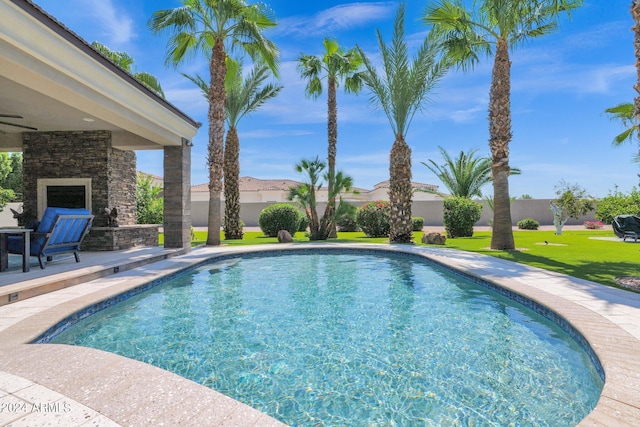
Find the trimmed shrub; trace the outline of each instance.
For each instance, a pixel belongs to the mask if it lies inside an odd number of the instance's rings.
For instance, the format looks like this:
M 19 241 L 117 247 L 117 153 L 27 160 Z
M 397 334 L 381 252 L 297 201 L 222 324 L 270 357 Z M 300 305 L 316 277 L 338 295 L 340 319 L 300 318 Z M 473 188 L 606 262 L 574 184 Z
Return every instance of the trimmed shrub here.
M 616 190 L 614 193 L 610 193 L 605 197 L 599 200 L 596 207 L 595 217 L 604 223 L 611 224 L 616 216 L 629 214 L 630 215 L 640 215 L 640 194 L 635 186 L 629 194 L 625 194 Z
M 347 215 L 348 216 L 341 217 L 337 222 L 337 230 L 341 232 L 355 232 L 359 230 L 355 217 Z
M 536 230 L 540 227 L 538 226 L 540 225 L 538 221 L 532 218 L 525 218 L 519 221 L 518 221 L 517 225 L 519 229 L 530 230 Z
M 412 217 L 412 230 L 415 231 L 422 231 L 422 230 L 424 226 L 424 219 L 423 217 L 415 216 L 416 217 Z
M 291 205 L 284 203 L 277 203 L 267 207 L 260 212 L 258 219 L 259 226 L 264 234 L 269 237 L 276 237 L 279 230 L 286 230 L 293 236 L 298 231 L 300 223 L 300 211 Z
M 444 200 L 443 217 L 443 221 L 448 238 L 463 237 L 469 237 L 473 236 L 473 225 L 480 219 L 482 210 L 482 205 L 469 199 L 461 197 L 452 197 Z
M 305 213 L 299 212 L 299 226 L 297 231 L 304 232 L 306 231 L 309 225 L 309 220 Z
M 374 201 L 368 203 L 357 210 L 356 217 L 356 223 L 368 237 L 382 237 L 389 236 L 390 228 L 389 222 L 390 212 L 390 205 L 388 201 Z
M 136 180 L 136 198 L 137 224 L 162 224 L 164 219 L 164 200 L 162 196 L 162 187 L 152 184 L 152 176 L 138 173 Z M 0 193 L 0 206 L 4 206 L 7 202 L 4 202 L 4 196 Z

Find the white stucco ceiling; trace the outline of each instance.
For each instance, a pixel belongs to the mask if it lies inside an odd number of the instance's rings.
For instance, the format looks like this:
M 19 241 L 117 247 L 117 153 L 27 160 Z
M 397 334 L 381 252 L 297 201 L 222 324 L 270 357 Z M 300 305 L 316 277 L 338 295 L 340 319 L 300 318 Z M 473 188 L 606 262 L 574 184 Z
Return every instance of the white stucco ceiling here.
M 0 117 L 0 121 L 31 127 L 41 131 L 108 130 L 113 132 L 112 142 L 115 147 L 128 150 L 159 149 L 165 146 L 180 146 L 183 138 L 191 140 L 196 134 L 199 124 L 156 95 L 95 51 L 85 42 L 27 0 L 0 0 L 0 15 L 3 21 L 0 36 L 0 114 L 17 115 L 21 118 Z M 35 131 L 0 123 L 0 151 L 21 151 L 21 132 Z

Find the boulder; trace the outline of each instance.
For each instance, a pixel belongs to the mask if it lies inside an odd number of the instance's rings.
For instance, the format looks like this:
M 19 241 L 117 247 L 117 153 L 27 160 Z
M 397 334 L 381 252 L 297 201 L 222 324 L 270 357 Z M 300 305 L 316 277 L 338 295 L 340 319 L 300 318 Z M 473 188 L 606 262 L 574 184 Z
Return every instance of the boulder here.
M 444 245 L 446 241 L 446 237 L 443 235 L 439 233 L 435 232 L 429 232 L 431 233 L 427 233 L 422 236 L 422 243 L 429 244 Z
M 279 230 L 277 234 L 277 238 L 279 243 L 291 243 L 293 240 L 291 234 L 286 230 Z

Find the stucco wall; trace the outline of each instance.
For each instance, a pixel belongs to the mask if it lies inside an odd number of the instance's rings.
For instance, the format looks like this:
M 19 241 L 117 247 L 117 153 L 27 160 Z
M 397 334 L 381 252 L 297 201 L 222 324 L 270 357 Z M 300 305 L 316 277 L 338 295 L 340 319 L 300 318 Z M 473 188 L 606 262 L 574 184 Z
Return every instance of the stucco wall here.
M 542 225 L 553 225 L 553 216 L 549 208 L 550 199 L 536 199 L 534 200 L 517 200 L 512 202 L 512 221 L 515 226 L 519 220 L 528 217 L 534 218 Z M 425 226 L 441 226 L 443 201 L 419 201 L 413 203 L 413 215 L 425 217 Z M 259 203 L 242 203 L 241 208 L 241 215 L 246 227 L 256 227 L 259 212 L 273 203 L 261 202 Z M 191 201 L 192 223 L 194 227 L 207 227 L 208 202 L 202 201 Z M 11 213 L 10 208 L 21 212 L 21 203 L 10 203 L 0 214 L 0 226 L 15 226 L 16 222 Z M 482 217 L 477 225 L 481 226 L 486 225 L 491 218 L 491 210 L 484 205 Z M 580 225 L 585 221 L 594 219 L 595 214 L 591 213 L 577 220 L 572 219 L 567 222 L 568 225 Z M 320 204 L 319 213 L 324 209 L 324 204 Z M 224 211 L 224 203 L 222 203 L 221 215 Z M 358 206 L 362 205 L 353 203 Z
M 539 221 L 541 225 L 553 225 L 553 216 L 549 208 L 550 199 L 533 199 L 531 200 L 516 200 L 512 202 L 511 207 L 512 224 L 515 226 L 519 220 L 529 217 Z M 443 201 L 415 201 L 412 206 L 412 215 L 425 218 L 425 226 L 442 226 L 442 219 Z M 241 217 L 246 226 L 254 227 L 258 225 L 257 218 L 262 209 L 272 204 L 267 202 L 259 203 L 241 203 Z M 194 227 L 207 227 L 208 201 L 192 201 L 192 223 Z M 482 216 L 476 225 L 481 226 L 488 225 L 492 217 L 492 210 L 484 203 Z M 580 225 L 585 221 L 594 219 L 594 213 L 592 212 L 578 219 L 570 219 L 566 225 Z M 324 212 L 324 204 L 320 203 L 318 213 Z M 364 203 L 352 203 L 358 207 Z M 224 202 L 220 212 L 224 213 Z
M 0 227 L 13 227 L 18 225 L 17 220 L 13 218 L 13 215 L 10 209 L 12 209 L 18 212 L 22 212 L 22 202 L 13 202 L 7 204 L 0 213 Z

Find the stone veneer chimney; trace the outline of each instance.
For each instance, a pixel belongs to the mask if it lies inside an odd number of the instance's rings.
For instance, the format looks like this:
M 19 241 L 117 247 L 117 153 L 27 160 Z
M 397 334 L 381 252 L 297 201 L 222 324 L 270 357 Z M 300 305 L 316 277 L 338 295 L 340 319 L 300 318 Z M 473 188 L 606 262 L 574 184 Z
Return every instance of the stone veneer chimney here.
M 56 132 L 23 132 L 23 210 L 31 212 L 30 219 L 35 219 L 38 211 L 38 180 L 75 179 L 84 180 L 91 179 L 91 203 L 90 210 L 94 217 L 93 227 L 106 227 L 108 223 L 104 212 L 105 208 L 117 208 L 119 225 L 136 225 L 136 152 L 120 150 L 112 147 L 110 131 L 60 131 Z

